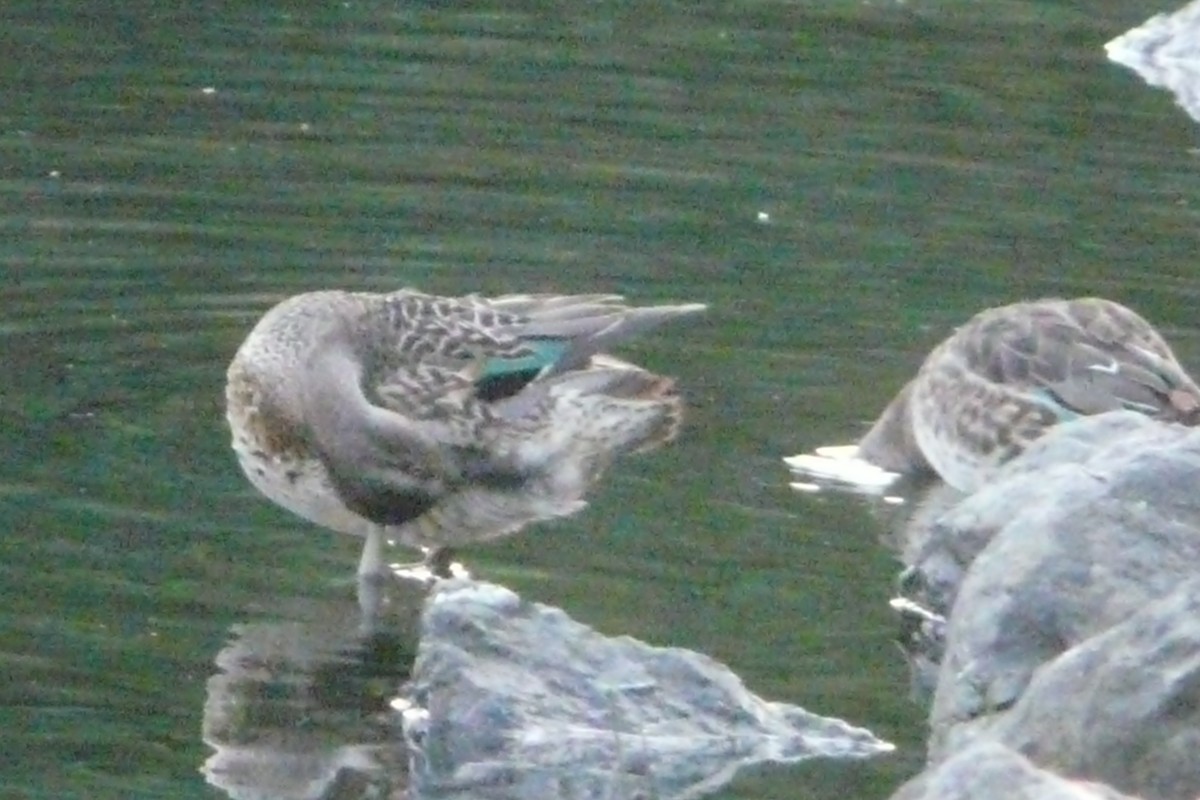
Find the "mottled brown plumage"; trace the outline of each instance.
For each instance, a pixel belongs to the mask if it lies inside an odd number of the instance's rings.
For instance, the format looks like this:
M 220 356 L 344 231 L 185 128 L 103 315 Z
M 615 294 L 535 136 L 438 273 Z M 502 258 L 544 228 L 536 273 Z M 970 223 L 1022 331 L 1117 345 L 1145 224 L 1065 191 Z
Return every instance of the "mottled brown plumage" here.
M 1160 419 L 1191 425 L 1200 421 L 1200 389 L 1179 364 L 1169 346 L 1147 321 L 1123 305 L 1097 297 L 1068 300 L 1039 300 L 990 309 L 975 316 L 931 352 L 912 381 L 904 387 L 860 444 L 860 456 L 885 468 L 906 471 L 928 466 L 950 484 L 967 491 L 978 487 L 997 466 L 1015 456 L 1053 425 L 1080 416 L 1127 408 Z
M 610 346 L 666 321 L 702 310 L 699 304 L 634 308 L 612 295 L 532 295 L 437 297 L 407 289 L 387 294 L 317 292 L 291 297 L 267 312 L 239 349 L 227 374 L 227 414 L 238 459 L 249 480 L 271 500 L 305 518 L 336 531 L 367 537 L 360 572 L 378 571 L 383 535 L 413 547 L 433 549 L 507 535 L 530 523 L 572 513 L 585 506 L 585 492 L 620 454 L 656 447 L 676 435 L 683 408 L 672 381 L 603 354 Z

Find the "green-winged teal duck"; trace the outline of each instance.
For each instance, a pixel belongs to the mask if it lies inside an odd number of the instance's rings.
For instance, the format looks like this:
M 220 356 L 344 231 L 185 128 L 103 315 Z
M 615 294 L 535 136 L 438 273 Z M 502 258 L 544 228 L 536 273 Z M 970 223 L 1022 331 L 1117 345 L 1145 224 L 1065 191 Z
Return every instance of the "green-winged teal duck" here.
M 930 468 L 952 486 L 967 491 L 978 488 L 995 468 L 1015 456 L 1052 426 L 1072 418 L 1125 408 L 1160 419 L 1191 424 L 1200 423 L 1200 389 L 1183 369 L 1166 343 L 1146 319 L 1120 304 L 1100 298 L 1024 302 L 987 310 L 975 316 L 931 352 L 916 375 L 898 394 L 859 445 L 858 456 L 886 469 L 904 472 Z
M 238 460 L 252 484 L 275 503 L 321 526 L 366 538 L 359 575 L 382 573 L 384 538 L 434 554 L 452 546 L 503 536 L 533 522 L 572 514 L 585 506 L 585 493 L 616 457 L 628 452 L 649 450 L 675 437 L 683 409 L 672 380 L 603 354 L 605 350 L 638 333 L 705 308 L 699 304 L 630 307 L 616 295 L 527 295 L 440 297 L 405 289 L 387 294 L 322 291 L 295 296 L 267 311 L 238 350 L 227 373 L 227 415 Z

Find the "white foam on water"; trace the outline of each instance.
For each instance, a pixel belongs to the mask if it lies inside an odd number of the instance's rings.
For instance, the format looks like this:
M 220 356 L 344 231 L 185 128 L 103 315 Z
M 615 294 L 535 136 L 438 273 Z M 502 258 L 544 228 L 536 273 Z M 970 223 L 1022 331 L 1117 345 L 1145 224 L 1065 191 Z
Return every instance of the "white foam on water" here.
M 796 480 L 790 484 L 793 489 L 804 492 L 815 493 L 828 489 L 875 495 L 881 495 L 899 478 L 899 474 L 885 470 L 858 457 L 857 445 L 819 447 L 814 452 L 787 457 L 783 459 Z M 887 496 L 885 500 L 891 503 L 903 502 L 902 498 Z

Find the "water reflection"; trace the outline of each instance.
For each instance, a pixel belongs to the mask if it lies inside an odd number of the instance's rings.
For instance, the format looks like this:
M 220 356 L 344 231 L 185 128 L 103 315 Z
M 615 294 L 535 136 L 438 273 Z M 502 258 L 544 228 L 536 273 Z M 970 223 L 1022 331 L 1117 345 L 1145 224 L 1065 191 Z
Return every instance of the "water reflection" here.
M 206 780 L 236 800 L 299 800 L 401 797 L 407 785 L 408 755 L 398 723 L 388 704 L 400 684 L 408 678 L 416 651 L 416 621 L 424 596 L 424 585 L 398 582 L 383 604 L 381 624 L 366 638 L 357 626 L 346 622 L 358 618 L 358 607 L 350 601 L 309 605 L 305 621 L 253 622 L 235 624 L 228 642 L 214 660 L 219 671 L 208 679 L 203 718 L 203 739 L 214 751 L 202 767 Z
M 911 697 L 923 707 L 930 703 L 936 684 L 946 625 L 944 610 L 949 603 L 936 604 L 936 600 L 945 600 L 945 586 L 910 586 L 911 569 L 924 555 L 929 542 L 935 537 L 938 519 L 967 495 L 928 472 L 893 473 L 880 468 L 860 457 L 858 445 L 820 446 L 813 451 L 783 458 L 792 475 L 791 488 L 802 494 L 830 493 L 847 495 L 866 508 L 877 524 L 880 544 L 895 555 L 897 563 L 896 595 L 888 603 L 896 618 L 894 633 L 901 654 L 909 668 Z M 955 584 L 962 578 L 957 570 L 952 574 L 938 574 L 946 585 Z M 924 602 L 935 601 L 938 611 L 912 600 L 914 594 Z

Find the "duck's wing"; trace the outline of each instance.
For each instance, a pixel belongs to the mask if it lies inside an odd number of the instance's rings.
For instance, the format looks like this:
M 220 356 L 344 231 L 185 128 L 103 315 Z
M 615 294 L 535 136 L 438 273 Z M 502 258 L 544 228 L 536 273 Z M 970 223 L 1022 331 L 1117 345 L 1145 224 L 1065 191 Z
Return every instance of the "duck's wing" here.
M 668 320 L 704 309 L 700 304 L 631 308 L 612 295 L 509 295 L 491 300 L 474 296 L 446 298 L 407 292 L 389 296 L 386 311 L 389 346 L 379 348 L 363 386 L 368 401 L 404 419 L 402 431 L 411 426 L 441 453 L 434 461 L 451 469 L 446 480 L 508 481 L 521 472 L 524 457 L 500 444 L 504 431 L 543 433 L 541 427 L 558 425 L 545 419 L 567 394 L 602 396 L 647 402 L 646 433 L 628 436 L 636 449 L 669 440 L 678 426 L 680 402 L 671 396 L 671 381 L 599 354 L 614 344 Z M 413 437 L 395 436 L 399 449 L 408 447 Z
M 530 380 L 587 366 L 591 357 L 669 320 L 705 309 L 701 303 L 639 307 L 625 305 L 617 295 L 508 295 L 490 299 L 472 295 L 453 299 L 407 291 L 388 296 L 388 323 L 396 338 L 392 350 L 399 357 L 385 367 L 392 370 L 414 362 L 456 370 L 474 368 L 477 381 L 498 381 L 514 375 L 519 383 L 508 391 L 498 391 L 496 396 L 509 396 Z
M 1072 413 L 1086 415 L 1124 408 L 1159 417 L 1189 422 L 1200 412 L 1200 390 L 1178 363 L 1168 345 L 1146 320 L 1124 306 L 1095 297 L 1076 300 L 1034 303 L 1014 307 L 1011 313 L 984 319 L 970 337 L 976 342 L 970 346 L 976 369 L 998 384 L 1027 388 Z
M 562 373 L 586 365 L 594 355 L 606 352 L 623 342 L 672 320 L 705 310 L 706 306 L 698 303 L 674 304 L 638 307 L 624 304 L 620 296 L 611 295 L 543 296 L 504 296 L 491 301 L 495 309 L 521 308 L 522 313 L 503 327 L 504 333 L 527 345 L 531 342 L 556 342 L 562 347 L 546 365 L 544 375 Z

